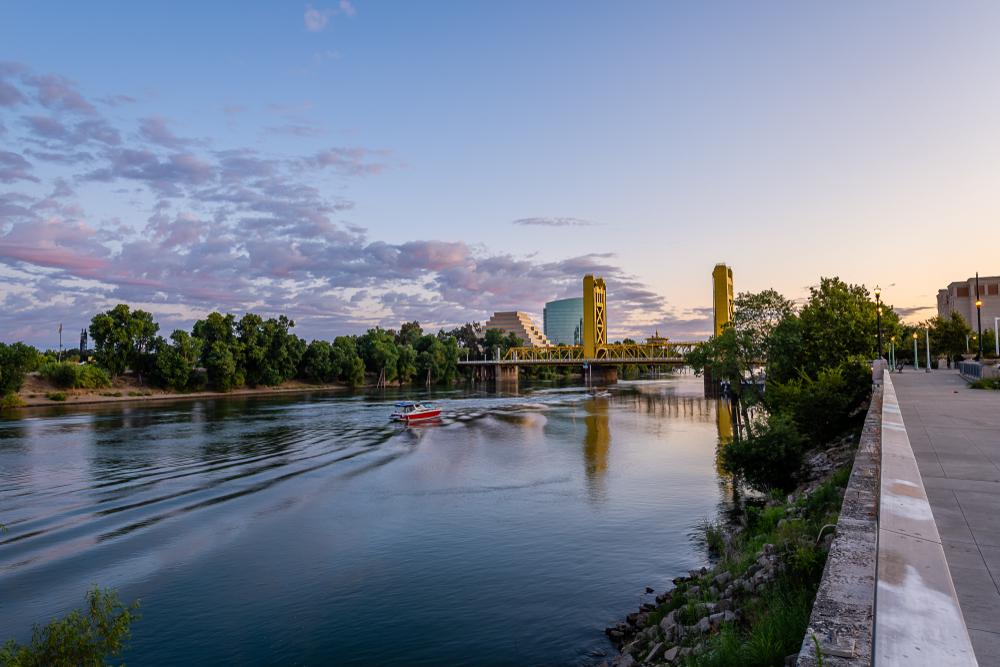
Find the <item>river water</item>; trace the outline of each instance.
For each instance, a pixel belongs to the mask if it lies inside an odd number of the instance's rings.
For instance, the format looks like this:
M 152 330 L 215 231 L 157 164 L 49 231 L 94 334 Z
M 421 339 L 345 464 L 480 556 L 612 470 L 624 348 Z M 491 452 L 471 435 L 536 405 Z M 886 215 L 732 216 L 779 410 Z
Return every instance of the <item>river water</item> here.
M 706 561 L 696 536 L 700 522 L 719 513 L 726 495 L 714 462 L 719 433 L 715 401 L 702 399 L 700 378 L 678 376 L 667 380 L 623 383 L 597 395 L 583 388 L 524 388 L 518 395 L 463 391 L 436 394 L 447 415 L 440 423 L 407 427 L 387 422 L 392 402 L 406 394 L 371 397 L 325 394 L 26 411 L 20 418 L 0 421 L 0 521 L 8 526 L 0 538 L 0 639 L 30 637 L 30 626 L 81 606 L 88 586 L 115 587 L 123 600 L 141 599 L 142 612 L 125 657 L 129 664 L 587 665 L 611 649 L 601 630 L 652 597 L 643 593 L 647 585 L 663 591 L 671 578 Z

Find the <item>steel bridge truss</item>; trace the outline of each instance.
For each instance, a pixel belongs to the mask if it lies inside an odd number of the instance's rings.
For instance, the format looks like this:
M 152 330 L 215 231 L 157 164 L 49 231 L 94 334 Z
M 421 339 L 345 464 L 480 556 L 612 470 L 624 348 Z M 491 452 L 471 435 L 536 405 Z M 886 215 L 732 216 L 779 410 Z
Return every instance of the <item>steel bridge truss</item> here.
M 512 347 L 500 358 L 480 361 L 463 361 L 458 363 L 465 365 L 509 364 L 524 365 L 575 365 L 587 363 L 606 365 L 676 365 L 683 364 L 685 355 L 700 344 L 692 342 L 670 342 L 662 344 L 636 343 L 608 344 L 596 346 L 594 358 L 584 357 L 584 346 Z

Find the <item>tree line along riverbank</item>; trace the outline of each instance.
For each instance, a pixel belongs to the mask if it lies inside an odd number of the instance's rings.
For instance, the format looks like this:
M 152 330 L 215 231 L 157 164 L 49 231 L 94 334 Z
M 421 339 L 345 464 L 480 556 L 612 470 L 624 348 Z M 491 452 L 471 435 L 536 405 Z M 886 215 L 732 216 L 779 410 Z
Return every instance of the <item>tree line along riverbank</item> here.
M 151 313 L 123 304 L 94 316 L 88 329 L 81 331 L 81 347 L 64 352 L 43 352 L 21 342 L 0 343 L 0 407 L 14 407 L 68 401 L 76 403 L 216 395 L 222 393 L 266 393 L 380 385 L 450 385 L 459 378 L 459 358 L 490 356 L 521 344 L 520 339 L 497 330 L 483 330 L 479 323 L 469 323 L 451 330 L 425 333 L 418 322 L 406 322 L 397 330 L 375 327 L 359 335 L 338 336 L 332 339 L 307 342 L 293 333 L 294 321 L 284 316 L 266 319 L 250 312 L 239 318 L 215 312 L 196 322 L 190 331 L 179 329 L 164 337 Z

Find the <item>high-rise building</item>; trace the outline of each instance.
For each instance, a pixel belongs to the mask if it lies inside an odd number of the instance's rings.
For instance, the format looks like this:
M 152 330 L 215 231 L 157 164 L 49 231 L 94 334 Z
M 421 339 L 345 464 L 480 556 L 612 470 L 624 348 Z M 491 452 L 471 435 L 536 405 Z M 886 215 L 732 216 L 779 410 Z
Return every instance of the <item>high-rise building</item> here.
M 976 294 L 976 277 L 951 283 L 948 287 L 938 291 L 937 300 L 938 315 L 942 317 L 949 317 L 954 312 L 959 312 L 972 329 L 977 329 Z M 1000 317 L 1000 276 L 979 277 L 979 297 L 982 302 L 981 317 L 983 330 L 994 328 L 994 318 Z
M 528 314 L 520 311 L 509 311 L 505 312 L 495 312 L 485 324 L 483 330 L 497 329 L 507 333 L 512 333 L 523 341 L 525 346 L 532 347 L 546 347 L 550 344 L 543 332 L 537 326 Z
M 583 297 L 575 297 L 551 301 L 545 304 L 543 312 L 543 324 L 544 334 L 553 345 L 580 345 L 582 341 L 583 329 Z

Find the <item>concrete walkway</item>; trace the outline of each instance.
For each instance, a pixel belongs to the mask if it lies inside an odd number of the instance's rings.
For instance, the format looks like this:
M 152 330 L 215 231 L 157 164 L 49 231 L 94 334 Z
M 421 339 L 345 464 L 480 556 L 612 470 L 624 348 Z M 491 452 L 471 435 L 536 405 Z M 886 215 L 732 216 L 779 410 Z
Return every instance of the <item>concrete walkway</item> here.
M 971 390 L 955 371 L 940 370 L 929 373 L 908 369 L 892 376 L 906 430 L 921 474 L 979 665 L 1000 665 L 1000 391 Z

